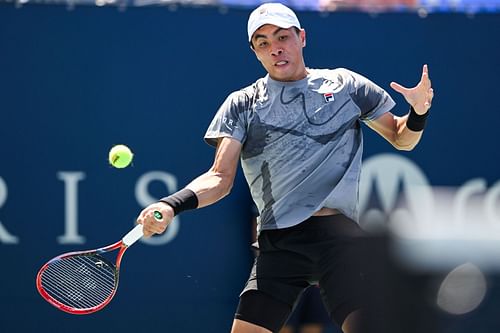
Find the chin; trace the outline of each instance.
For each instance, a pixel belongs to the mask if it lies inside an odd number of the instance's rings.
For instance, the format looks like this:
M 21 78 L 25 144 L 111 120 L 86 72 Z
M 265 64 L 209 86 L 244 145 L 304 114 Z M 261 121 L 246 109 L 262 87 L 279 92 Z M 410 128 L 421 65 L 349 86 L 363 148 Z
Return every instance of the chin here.
M 273 72 L 275 73 L 270 73 L 270 75 L 274 80 L 283 81 L 295 81 L 294 76 L 290 74 L 286 73 L 279 73 Z

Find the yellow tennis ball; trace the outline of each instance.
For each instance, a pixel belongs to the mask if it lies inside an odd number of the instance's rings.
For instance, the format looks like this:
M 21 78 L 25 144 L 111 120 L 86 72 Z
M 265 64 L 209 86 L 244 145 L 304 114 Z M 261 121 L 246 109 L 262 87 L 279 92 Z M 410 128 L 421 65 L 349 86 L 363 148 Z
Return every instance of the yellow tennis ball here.
M 129 147 L 125 145 L 120 144 L 118 145 L 113 146 L 109 152 L 109 157 L 108 155 L 109 162 L 113 167 L 118 168 L 124 168 L 128 166 L 132 161 L 133 157 L 133 154 Z

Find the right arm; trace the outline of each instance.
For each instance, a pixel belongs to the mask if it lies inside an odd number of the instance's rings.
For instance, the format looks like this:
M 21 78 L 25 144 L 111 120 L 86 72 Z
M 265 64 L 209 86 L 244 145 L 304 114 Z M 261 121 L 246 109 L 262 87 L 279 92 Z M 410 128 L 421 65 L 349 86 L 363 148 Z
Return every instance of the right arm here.
M 236 173 L 242 145 L 238 140 L 226 137 L 218 140 L 215 158 L 212 167 L 205 173 L 195 179 L 185 187 L 194 192 L 197 196 L 199 204 L 198 208 L 204 207 L 213 204 L 230 193 Z
M 213 165 L 209 170 L 195 179 L 185 187 L 196 194 L 198 201 L 198 208 L 204 207 L 212 204 L 229 194 L 233 184 L 236 173 L 242 146 L 239 141 L 228 137 L 219 138 Z M 174 211 L 168 204 L 161 202 L 155 202 L 142 210 L 136 222 L 144 225 L 144 235 L 148 237 L 156 233 L 163 233 L 174 217 Z M 152 214 L 155 210 L 160 211 L 163 216 L 163 221 L 157 221 Z

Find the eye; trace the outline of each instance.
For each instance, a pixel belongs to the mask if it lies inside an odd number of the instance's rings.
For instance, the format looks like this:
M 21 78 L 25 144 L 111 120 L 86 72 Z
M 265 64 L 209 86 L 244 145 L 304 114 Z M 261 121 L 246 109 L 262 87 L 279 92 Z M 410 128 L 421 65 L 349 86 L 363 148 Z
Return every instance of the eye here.
M 282 41 L 286 40 L 288 37 L 288 35 L 281 35 L 280 37 L 279 35 L 279 40 Z
M 265 41 L 262 41 L 257 44 L 259 48 L 263 48 L 267 46 L 269 44 Z

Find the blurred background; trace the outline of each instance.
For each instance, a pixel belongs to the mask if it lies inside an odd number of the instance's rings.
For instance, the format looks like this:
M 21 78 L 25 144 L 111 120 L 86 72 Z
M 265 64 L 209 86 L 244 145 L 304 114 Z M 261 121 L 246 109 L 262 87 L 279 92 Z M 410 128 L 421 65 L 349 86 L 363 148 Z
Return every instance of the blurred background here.
M 117 241 L 131 228 L 142 207 L 181 188 L 211 166 L 214 150 L 201 139 L 213 116 L 228 94 L 248 85 L 266 74 L 248 47 L 246 25 L 250 10 L 264 1 L 77 0 L 0 1 L 0 279 L 0 332 L 215 332 L 229 332 L 238 297 L 251 267 L 252 202 L 241 172 L 230 195 L 213 206 L 180 215 L 165 234 L 136 244 L 124 255 L 119 292 L 107 308 L 90 316 L 73 316 L 56 310 L 38 295 L 35 285 L 36 272 L 48 259 L 63 252 L 95 248 Z M 382 302 L 390 311 L 388 332 L 491 333 L 500 331 L 500 201 L 499 102 L 494 100 L 500 95 L 500 0 L 297 0 L 281 2 L 295 9 L 307 34 L 306 65 L 313 68 L 345 67 L 365 75 L 390 92 L 398 104 L 393 112 L 401 116 L 409 110 L 405 101 L 388 86 L 392 80 L 411 87 L 419 81 L 423 63 L 427 63 L 436 94 L 424 138 L 413 152 L 398 152 L 377 135 L 365 127 L 365 153 L 360 193 L 361 225 L 374 235 L 379 276 L 384 283 Z M 136 155 L 132 166 L 118 171 L 107 164 L 108 149 L 120 143 L 128 145 Z M 332 324 L 325 331 L 339 332 Z

